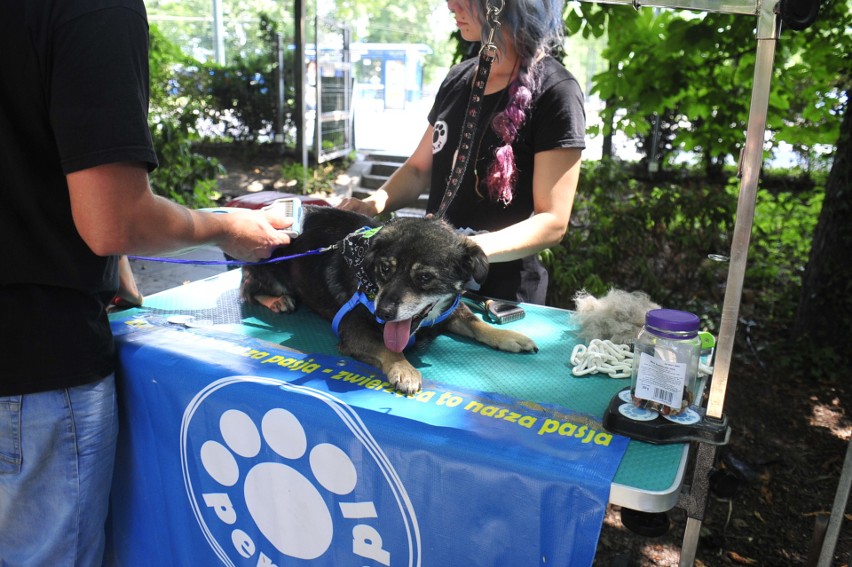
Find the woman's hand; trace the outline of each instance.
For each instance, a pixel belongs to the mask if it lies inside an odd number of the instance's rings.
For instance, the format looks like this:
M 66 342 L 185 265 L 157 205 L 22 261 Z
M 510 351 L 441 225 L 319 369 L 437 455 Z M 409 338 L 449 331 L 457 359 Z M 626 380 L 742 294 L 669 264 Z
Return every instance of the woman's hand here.
M 376 203 L 373 201 L 364 200 L 351 197 L 345 197 L 337 206 L 337 208 L 357 212 L 371 217 L 376 216 L 379 212 Z

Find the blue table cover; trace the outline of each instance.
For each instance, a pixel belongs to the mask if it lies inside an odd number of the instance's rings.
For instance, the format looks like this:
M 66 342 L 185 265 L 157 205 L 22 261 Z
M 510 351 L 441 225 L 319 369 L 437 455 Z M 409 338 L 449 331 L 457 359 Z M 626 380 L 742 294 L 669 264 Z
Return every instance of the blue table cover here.
M 576 338 L 569 311 L 525 305 L 528 316 L 507 326 L 531 336 L 541 348 L 538 354 L 505 354 L 457 337 L 447 336 L 417 343 L 406 355 L 424 373 L 423 391 L 408 397 L 393 393 L 377 369 L 338 355 L 331 326 L 305 309 L 283 316 L 238 301 L 238 273 L 232 272 L 146 298 L 146 307 L 112 316 L 120 357 L 121 435 L 111 511 L 109 558 L 112 565 L 573 565 L 591 566 L 610 490 L 628 447 L 647 445 L 605 432 L 599 422 L 608 401 L 626 383 L 602 377 L 573 378 L 568 360 Z M 683 451 L 654 446 L 676 462 Z M 673 482 L 663 477 L 661 490 Z

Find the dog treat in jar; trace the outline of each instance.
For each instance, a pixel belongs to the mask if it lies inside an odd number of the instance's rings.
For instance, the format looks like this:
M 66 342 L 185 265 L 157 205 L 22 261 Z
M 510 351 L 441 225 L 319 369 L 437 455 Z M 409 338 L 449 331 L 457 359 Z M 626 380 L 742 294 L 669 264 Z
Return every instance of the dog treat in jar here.
M 693 404 L 696 388 L 701 343 L 698 334 L 700 320 L 696 315 L 688 312 L 670 309 L 656 309 L 647 312 L 644 325 L 635 342 L 631 381 L 631 395 L 635 406 L 658 411 L 664 415 L 677 415 Z

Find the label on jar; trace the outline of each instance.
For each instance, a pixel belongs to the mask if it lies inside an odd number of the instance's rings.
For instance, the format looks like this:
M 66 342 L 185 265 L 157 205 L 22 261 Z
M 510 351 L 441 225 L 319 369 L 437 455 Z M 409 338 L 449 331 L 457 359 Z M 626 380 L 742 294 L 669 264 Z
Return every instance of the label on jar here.
M 634 396 L 642 399 L 656 402 L 679 410 L 681 407 L 686 380 L 687 365 L 683 363 L 670 362 L 642 352 L 640 358 Z

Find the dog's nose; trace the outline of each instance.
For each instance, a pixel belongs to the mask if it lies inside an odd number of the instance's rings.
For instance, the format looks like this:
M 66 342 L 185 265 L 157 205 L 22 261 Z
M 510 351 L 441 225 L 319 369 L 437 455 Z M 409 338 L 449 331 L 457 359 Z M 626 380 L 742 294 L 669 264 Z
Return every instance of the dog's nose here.
M 387 321 L 391 321 L 396 320 L 398 308 L 398 303 L 394 302 L 381 302 L 380 304 L 376 305 L 375 314 L 378 318 Z

